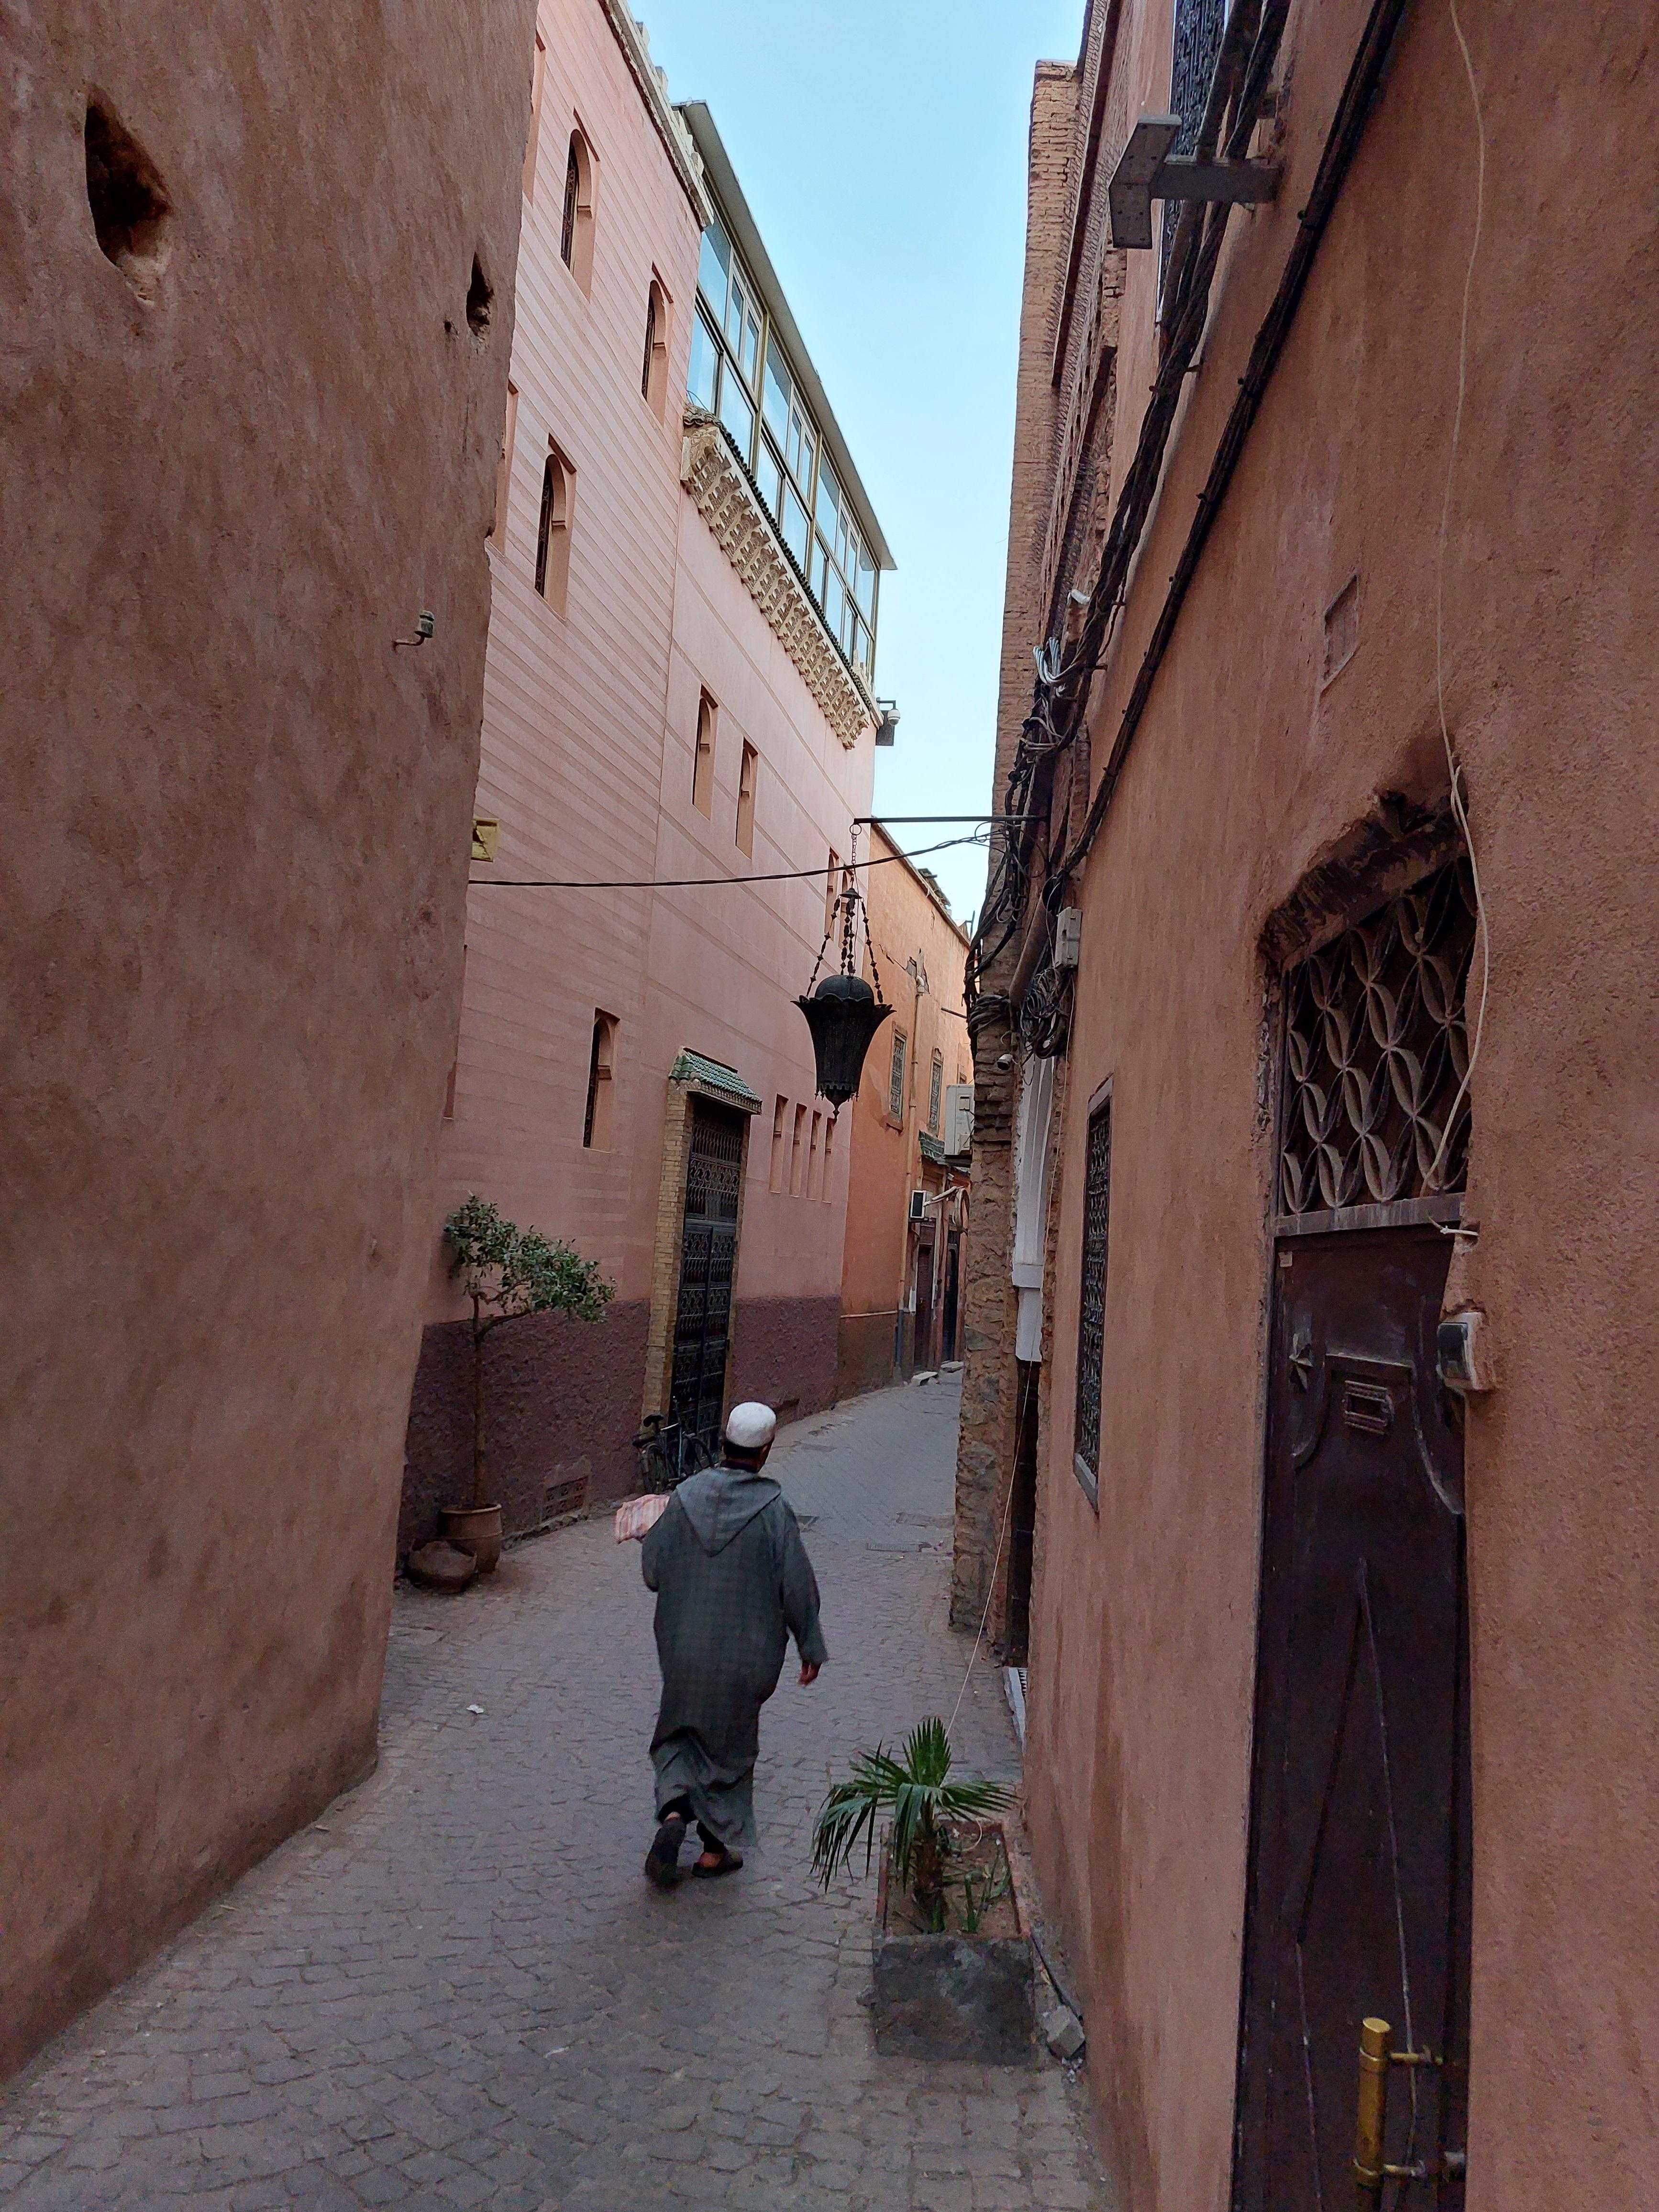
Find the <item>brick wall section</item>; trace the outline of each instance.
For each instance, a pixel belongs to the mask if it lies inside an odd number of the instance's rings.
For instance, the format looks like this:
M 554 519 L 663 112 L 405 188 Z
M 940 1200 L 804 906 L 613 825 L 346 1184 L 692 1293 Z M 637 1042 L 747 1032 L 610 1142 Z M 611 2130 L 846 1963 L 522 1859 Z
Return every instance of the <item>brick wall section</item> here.
M 975 1042 L 974 1233 L 964 1252 L 962 1301 L 965 1366 L 951 1591 L 951 1620 L 960 1626 L 978 1626 L 991 1583 L 1013 1455 L 1016 1376 L 1013 1353 L 1016 1304 L 1011 1282 L 1012 1073 L 995 1066 L 1015 1042 L 1005 1020 L 981 1025 Z M 1043 62 L 1036 72 L 1029 155 L 1027 254 L 1020 327 L 1014 453 L 993 804 L 1000 799 L 1030 697 L 1030 646 L 1040 632 L 1039 574 L 1052 492 L 1056 428 L 1052 361 L 1060 289 L 1070 233 L 1068 179 L 1077 118 L 1079 76 L 1072 65 Z M 1006 992 L 1018 957 L 1017 937 L 981 976 L 981 993 Z

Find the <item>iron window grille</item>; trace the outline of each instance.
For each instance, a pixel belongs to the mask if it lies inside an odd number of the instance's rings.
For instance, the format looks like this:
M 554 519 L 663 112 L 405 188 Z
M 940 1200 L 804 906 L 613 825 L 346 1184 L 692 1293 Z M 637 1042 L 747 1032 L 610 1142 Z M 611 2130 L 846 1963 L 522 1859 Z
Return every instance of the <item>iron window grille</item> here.
M 894 1120 L 902 1120 L 903 1115 L 906 1062 L 906 1039 L 902 1033 L 895 1032 L 893 1038 L 890 1077 L 888 1110 Z
M 1460 857 L 1375 911 L 1286 971 L 1281 1135 L 1277 1211 L 1284 1217 L 1455 1194 L 1465 1188 L 1470 1133 L 1466 991 L 1477 927 L 1473 883 L 1467 857 Z
M 1091 1495 L 1097 1495 L 1099 1470 L 1104 1334 L 1103 1321 L 1108 1261 L 1111 1135 L 1109 1097 L 1090 1116 L 1086 1142 L 1074 1445 L 1075 1463 Z
M 1170 151 L 1182 156 L 1194 153 L 1221 50 L 1227 13 L 1226 0 L 1176 0 L 1173 27 L 1170 112 L 1180 118 L 1180 127 Z M 1182 202 L 1164 201 L 1158 278 L 1158 295 L 1161 301 L 1176 230 L 1182 211 Z

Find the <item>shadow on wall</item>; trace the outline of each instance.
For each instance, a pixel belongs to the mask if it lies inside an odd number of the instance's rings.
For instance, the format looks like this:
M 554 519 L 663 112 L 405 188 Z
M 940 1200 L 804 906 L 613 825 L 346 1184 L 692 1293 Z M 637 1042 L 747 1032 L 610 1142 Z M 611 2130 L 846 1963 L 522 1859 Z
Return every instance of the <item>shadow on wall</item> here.
M 592 1500 L 624 1496 L 638 1486 L 638 1461 L 630 1442 L 639 1425 L 649 1306 L 638 1301 L 613 1305 L 600 1322 L 584 1323 L 559 1314 L 526 1316 L 494 1330 L 485 1345 L 485 1438 L 489 1501 L 502 1504 L 504 1531 L 518 1534 Z M 470 1324 L 465 1321 L 429 1326 L 424 1333 L 410 1406 L 398 1541 L 398 1557 L 439 1534 L 439 1508 L 466 1501 L 471 1481 L 471 1346 Z

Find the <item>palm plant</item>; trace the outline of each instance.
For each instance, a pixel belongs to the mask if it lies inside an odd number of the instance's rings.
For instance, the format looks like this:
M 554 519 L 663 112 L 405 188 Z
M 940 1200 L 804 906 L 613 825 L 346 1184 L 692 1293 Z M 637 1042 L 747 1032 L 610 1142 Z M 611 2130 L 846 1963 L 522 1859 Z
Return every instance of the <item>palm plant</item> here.
M 945 1824 L 952 1819 L 979 1820 L 1006 1809 L 1011 1795 L 1002 1785 L 982 1780 L 950 1780 L 952 1753 L 945 1723 L 937 1716 L 926 1718 L 911 1732 L 896 1758 L 880 1747 L 854 1759 L 851 1778 L 831 1787 L 816 1817 L 813 1836 L 813 1869 L 826 1891 L 863 1841 L 867 1874 L 874 1853 L 878 1822 L 884 1814 L 890 1814 L 890 1858 L 894 1876 L 910 1891 L 931 1928 L 943 1927 Z

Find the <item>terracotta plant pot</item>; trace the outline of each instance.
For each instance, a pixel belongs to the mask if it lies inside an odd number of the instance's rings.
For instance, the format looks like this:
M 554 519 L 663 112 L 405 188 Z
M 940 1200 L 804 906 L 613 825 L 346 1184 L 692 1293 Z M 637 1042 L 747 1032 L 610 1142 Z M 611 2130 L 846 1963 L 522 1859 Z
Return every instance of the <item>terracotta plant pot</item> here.
M 470 1585 L 477 1575 L 477 1564 L 471 1554 L 440 1540 L 411 1550 L 406 1564 L 410 1579 L 423 1588 L 445 1594 L 458 1594 Z
M 473 1508 L 443 1508 L 440 1513 L 444 1540 L 474 1557 L 479 1576 L 493 1573 L 499 1561 L 502 1547 L 502 1508 L 498 1504 Z

